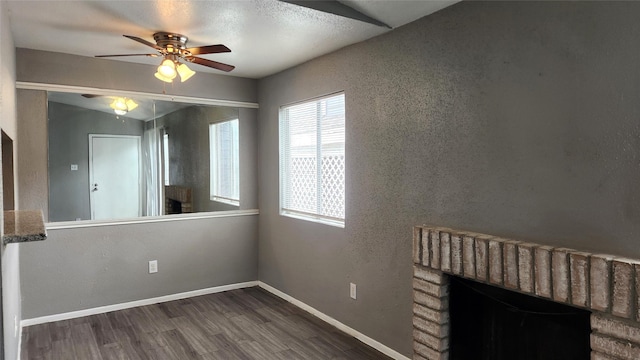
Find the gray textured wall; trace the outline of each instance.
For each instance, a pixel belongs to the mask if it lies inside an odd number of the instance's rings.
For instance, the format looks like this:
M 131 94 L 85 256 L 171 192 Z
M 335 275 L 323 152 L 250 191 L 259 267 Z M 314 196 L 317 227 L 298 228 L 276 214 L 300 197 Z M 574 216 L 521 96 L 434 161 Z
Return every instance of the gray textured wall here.
M 62 230 L 50 230 L 48 241 L 26 245 L 20 257 L 20 270 L 23 292 L 23 310 L 24 318 L 111 304 L 232 283 L 257 279 L 257 247 L 256 216 L 232 218 L 206 219 Z M 145 72 L 153 68 L 116 61 L 109 61 L 76 56 L 17 49 L 16 60 L 20 68 L 17 72 L 17 80 L 105 88 L 114 88 L 122 83 L 122 90 L 162 93 L 162 84 Z M 21 208 L 47 208 L 47 170 L 46 93 L 41 91 L 19 90 L 18 95 L 18 197 Z M 173 87 L 173 94 L 238 101 L 256 101 L 255 80 L 201 73 L 189 87 Z M 159 276 L 151 277 L 146 273 L 147 263 L 155 254 L 159 259 Z M 256 110 L 249 110 L 248 115 L 255 119 Z M 74 294 L 77 298 L 73 299 L 66 293 Z
M 48 157 L 49 193 L 49 221 L 73 221 L 77 218 L 84 220 L 91 220 L 91 215 L 89 188 L 89 134 L 136 135 L 142 138 L 144 130 L 144 121 L 121 117 L 117 120 L 115 115 L 64 104 L 49 102 L 48 107 L 49 124 L 48 129 Z M 74 171 L 70 169 L 70 164 L 78 164 L 78 170 Z
M 16 76 L 19 81 L 90 87 L 97 87 L 107 89 L 154 93 L 162 94 L 165 87 L 153 75 L 156 71 L 156 67 L 151 65 L 128 63 L 119 61 L 28 49 L 18 48 L 16 52 Z M 186 83 L 176 82 L 166 88 L 166 94 L 225 100 L 255 102 L 257 99 L 256 80 L 244 78 L 202 72 L 198 72 L 198 76 L 193 77 Z
M 21 248 L 22 270 L 23 318 L 31 318 L 132 301 L 217 286 L 257 280 L 257 215 L 237 217 L 178 221 L 162 223 L 113 226 L 59 230 L 48 230 L 48 240 L 41 243 L 28 243 Z M 158 260 L 158 272 L 153 274 L 148 273 L 148 260 Z
M 640 27 L 638 23 L 639 2 L 462 2 L 411 24 L 264 79 L 259 82 L 260 154 L 260 220 L 259 269 L 260 279 L 407 355 L 411 354 L 411 226 L 426 223 L 563 246 L 640 258 L 640 219 L 639 162 L 640 116 Z M 346 93 L 347 139 L 346 227 L 341 229 L 278 216 L 278 106 L 342 90 Z M 349 282 L 358 283 L 358 301 L 349 300 Z

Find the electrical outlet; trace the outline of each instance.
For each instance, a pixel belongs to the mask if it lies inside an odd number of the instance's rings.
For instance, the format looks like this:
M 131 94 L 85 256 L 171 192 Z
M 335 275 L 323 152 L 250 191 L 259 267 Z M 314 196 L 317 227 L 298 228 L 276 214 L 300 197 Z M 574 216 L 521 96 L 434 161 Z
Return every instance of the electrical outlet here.
M 78 165 L 76 164 L 71 164 L 71 170 L 73 171 L 77 171 L 78 169 Z
M 149 261 L 149 273 L 157 273 L 158 271 L 158 264 L 157 260 L 151 260 L 153 261 Z
M 350 297 L 355 300 L 357 297 L 357 289 L 356 284 L 352 283 L 350 283 Z

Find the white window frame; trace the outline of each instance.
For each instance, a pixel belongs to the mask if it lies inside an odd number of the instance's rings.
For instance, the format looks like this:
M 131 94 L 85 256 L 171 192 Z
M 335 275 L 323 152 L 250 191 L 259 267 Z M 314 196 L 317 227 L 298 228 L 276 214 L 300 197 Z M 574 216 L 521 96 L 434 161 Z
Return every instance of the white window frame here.
M 289 185 L 287 170 L 287 147 L 290 142 L 287 133 L 287 128 L 286 111 L 293 106 L 315 103 L 317 104 L 324 100 L 339 96 L 345 96 L 344 92 L 341 92 L 286 105 L 280 107 L 279 116 L 279 205 L 280 215 L 303 220 L 321 223 L 333 226 L 344 228 L 346 217 L 346 201 L 345 199 L 343 211 L 344 217 L 342 218 L 327 216 L 322 214 L 302 211 L 287 208 L 286 203 L 286 199 Z M 319 114 L 316 114 L 317 130 L 319 133 L 316 140 L 316 148 L 317 154 L 316 159 L 322 158 L 321 153 L 321 119 Z M 318 184 L 321 184 L 322 172 L 321 168 L 322 162 L 316 165 L 321 167 L 317 169 L 316 188 L 316 192 L 318 192 Z M 344 132 L 346 133 L 346 99 L 345 101 L 343 121 Z M 343 190 L 346 185 L 346 158 L 343 172 L 344 179 Z M 345 156 L 347 150 L 343 149 L 342 156 Z M 343 193 L 343 199 L 347 196 Z M 317 205 L 319 209 L 322 205 Z
M 236 206 L 239 206 L 240 202 L 239 175 L 239 120 L 237 119 L 230 120 L 209 124 L 210 164 L 210 200 Z M 220 125 L 235 121 L 237 134 L 233 143 L 234 165 L 233 184 L 235 196 L 224 196 L 217 192 L 219 175 L 223 170 L 217 165 L 222 164 L 217 157 L 220 152 L 219 147 L 220 143 L 219 138 L 219 134 L 217 131 Z
M 169 135 L 163 127 L 162 132 L 162 155 L 163 177 L 163 182 L 164 186 L 170 186 L 170 179 L 169 148 Z

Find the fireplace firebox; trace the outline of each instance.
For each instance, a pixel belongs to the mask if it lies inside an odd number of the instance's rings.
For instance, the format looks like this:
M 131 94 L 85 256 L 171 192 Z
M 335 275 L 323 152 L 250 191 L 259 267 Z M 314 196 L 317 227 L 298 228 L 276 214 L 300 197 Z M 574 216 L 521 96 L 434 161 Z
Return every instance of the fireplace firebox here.
M 487 285 L 456 277 L 451 277 L 450 282 L 450 360 L 582 360 L 590 358 L 590 315 L 588 311 Z

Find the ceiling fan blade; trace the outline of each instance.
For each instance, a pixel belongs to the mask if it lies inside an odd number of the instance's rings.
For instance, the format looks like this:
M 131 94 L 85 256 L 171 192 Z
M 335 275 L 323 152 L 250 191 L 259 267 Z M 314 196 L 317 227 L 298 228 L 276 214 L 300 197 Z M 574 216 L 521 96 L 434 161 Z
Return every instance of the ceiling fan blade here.
M 349 18 L 392 29 L 392 27 L 380 21 L 370 17 L 336 0 L 316 0 L 310 1 L 306 0 L 280 0 L 280 1 L 304 7 Z
M 231 65 L 230 65 L 210 60 L 198 57 L 192 56 L 190 57 L 186 57 L 185 59 L 190 62 L 209 67 L 217 69 L 223 71 L 228 72 L 234 69 L 236 67 Z
M 95 57 L 101 58 L 108 57 L 117 57 L 136 56 L 142 56 L 153 57 L 157 57 L 160 55 L 156 54 L 116 54 L 112 55 L 96 55 Z
M 185 49 L 188 51 L 193 55 L 199 55 L 217 53 L 231 52 L 231 50 L 224 45 L 220 44 L 216 45 L 214 45 L 204 46 Z
M 155 44 L 141 38 L 133 36 L 127 35 L 123 35 L 123 36 L 153 48 L 159 51 L 163 50 L 164 49 L 156 44 Z

